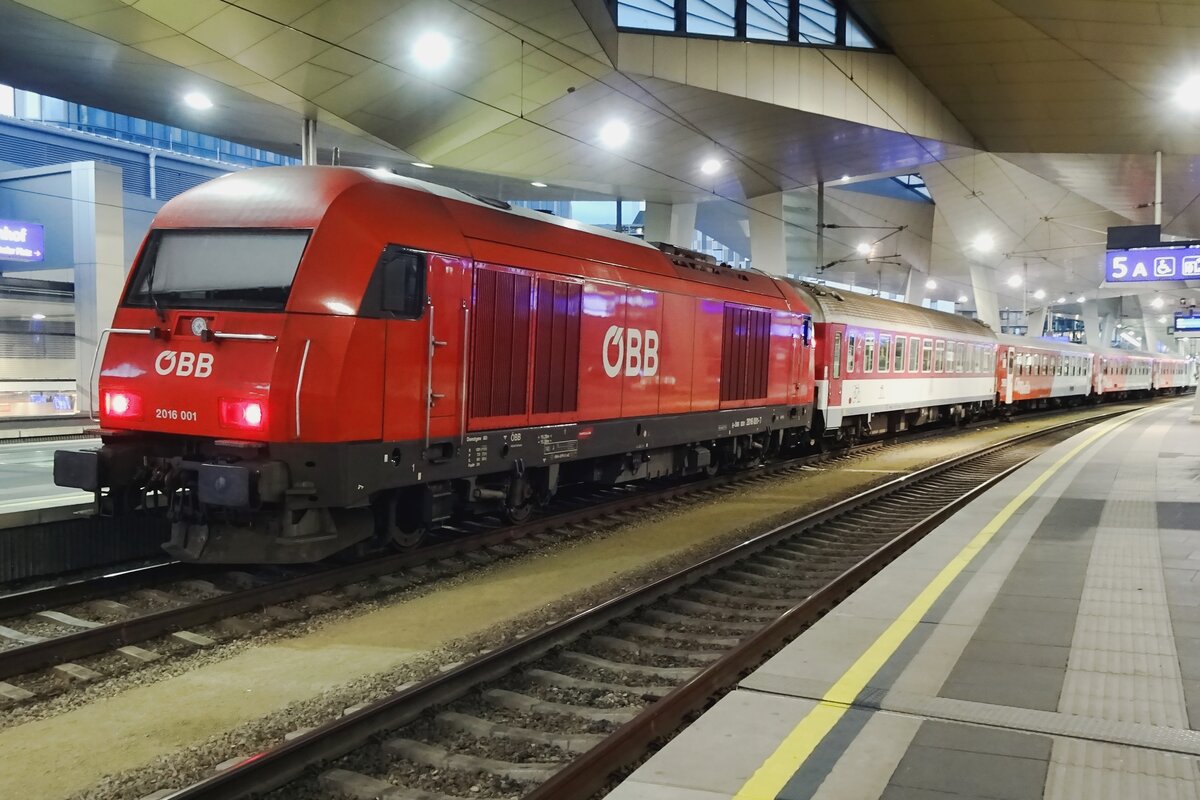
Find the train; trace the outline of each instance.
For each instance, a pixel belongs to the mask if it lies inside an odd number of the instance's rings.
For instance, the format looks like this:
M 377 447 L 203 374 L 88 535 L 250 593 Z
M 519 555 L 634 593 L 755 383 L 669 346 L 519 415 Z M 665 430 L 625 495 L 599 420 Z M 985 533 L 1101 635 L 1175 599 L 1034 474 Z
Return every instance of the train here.
M 1012 410 L 1161 392 L 1182 392 L 1195 385 L 1195 366 L 1182 357 L 1096 350 L 1047 341 L 1002 337 L 976 320 L 717 263 L 711 257 L 413 179 L 356 168 L 303 166 L 245 170 L 200 185 L 163 205 L 139 250 L 102 348 L 96 385 L 100 448 L 55 453 L 54 482 L 94 493 L 100 514 L 165 514 L 172 530 L 165 550 L 183 561 L 222 563 L 299 563 L 365 548 L 412 548 L 433 528 L 482 511 L 520 521 L 568 486 L 617 484 L 657 477 L 700 475 L 757 464 L 772 454 Z

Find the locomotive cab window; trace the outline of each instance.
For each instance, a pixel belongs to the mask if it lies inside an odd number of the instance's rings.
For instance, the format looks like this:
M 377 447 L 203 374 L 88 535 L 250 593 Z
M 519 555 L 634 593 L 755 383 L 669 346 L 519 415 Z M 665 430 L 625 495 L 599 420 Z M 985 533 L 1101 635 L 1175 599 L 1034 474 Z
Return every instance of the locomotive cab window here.
M 377 263 L 375 276 L 377 281 L 379 304 L 381 310 L 399 318 L 417 320 L 422 314 L 425 303 L 425 283 L 426 263 L 425 254 L 394 245 L 387 245 Z
M 265 311 L 282 311 L 287 301 L 300 261 L 312 231 L 292 229 L 247 229 L 190 229 L 157 230 L 152 232 L 125 299 L 126 305 L 179 308 L 238 309 Z

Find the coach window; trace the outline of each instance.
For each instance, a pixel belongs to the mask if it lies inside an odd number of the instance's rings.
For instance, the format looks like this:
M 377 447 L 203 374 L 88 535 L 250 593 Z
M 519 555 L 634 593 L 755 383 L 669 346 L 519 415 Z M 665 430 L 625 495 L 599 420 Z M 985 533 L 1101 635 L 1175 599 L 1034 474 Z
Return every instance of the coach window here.
M 916 337 L 910 337 L 909 342 L 908 371 L 912 373 L 918 373 L 919 359 L 921 351 L 921 340 Z
M 890 349 L 891 341 L 891 336 L 886 334 L 881 334 L 879 342 L 879 353 L 878 355 L 880 372 L 889 372 L 891 367 L 891 353 Z
M 855 368 L 856 351 L 857 341 L 857 334 L 851 332 L 848 336 L 848 341 L 846 357 L 846 370 L 848 374 L 853 373 Z
M 934 372 L 939 373 L 944 372 L 945 360 L 945 351 L 946 343 L 942 340 L 937 340 L 935 344 L 934 361 Z
M 383 251 L 377 264 L 376 273 L 380 282 L 380 309 L 396 317 L 415 320 L 421 316 L 425 303 L 425 259 L 424 254 L 389 244 Z
M 872 333 L 864 335 L 864 358 L 863 371 L 868 373 L 874 371 L 875 361 L 875 335 Z
M 837 379 L 841 377 L 841 361 L 842 339 L 842 333 L 838 332 L 834 335 L 832 356 L 833 370 L 833 378 Z
M 931 339 L 924 339 L 922 343 L 921 371 L 927 373 L 932 370 L 933 342 Z
M 945 371 L 949 373 L 954 372 L 955 366 L 955 343 L 948 341 L 945 347 Z
M 905 347 L 906 339 L 902 336 L 897 336 L 895 344 L 894 365 L 894 371 L 899 372 L 903 372 L 905 364 Z
M 959 341 L 956 345 L 955 368 L 956 373 L 964 373 L 967 348 L 966 344 Z

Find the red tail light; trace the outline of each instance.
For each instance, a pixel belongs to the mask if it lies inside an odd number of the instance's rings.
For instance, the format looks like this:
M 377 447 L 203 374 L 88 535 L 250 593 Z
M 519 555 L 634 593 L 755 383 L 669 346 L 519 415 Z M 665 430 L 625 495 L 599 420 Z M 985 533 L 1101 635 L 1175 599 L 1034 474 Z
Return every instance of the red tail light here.
M 219 399 L 219 420 L 221 425 L 246 430 L 265 430 L 266 424 L 266 415 L 265 402 L 258 400 L 233 400 L 223 398 Z
M 142 417 L 142 401 L 140 395 L 128 391 L 112 390 L 104 390 L 103 395 L 103 410 L 105 415 L 112 418 L 135 419 Z

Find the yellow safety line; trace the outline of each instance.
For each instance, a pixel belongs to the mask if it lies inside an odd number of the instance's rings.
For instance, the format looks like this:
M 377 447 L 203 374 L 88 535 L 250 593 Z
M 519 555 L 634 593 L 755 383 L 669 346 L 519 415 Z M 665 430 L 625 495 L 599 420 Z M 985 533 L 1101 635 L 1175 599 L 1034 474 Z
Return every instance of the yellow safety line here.
M 1095 441 L 1154 409 L 1144 409 L 1121 418 L 1103 423 L 1082 441 L 1041 474 L 999 511 L 935 577 L 841 677 L 829 689 L 814 708 L 804 717 L 734 796 L 733 800 L 773 800 L 845 713 L 870 680 L 895 652 L 945 590 L 1022 505 L 1064 465 Z

